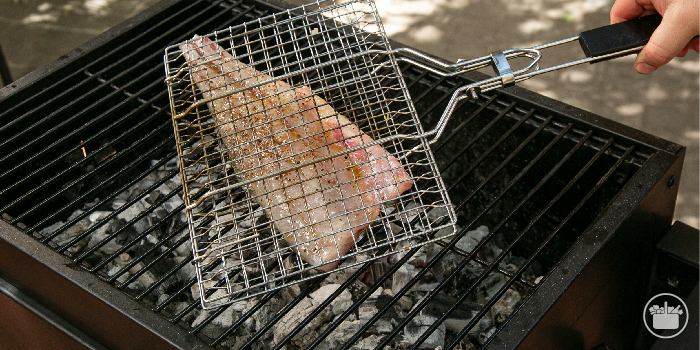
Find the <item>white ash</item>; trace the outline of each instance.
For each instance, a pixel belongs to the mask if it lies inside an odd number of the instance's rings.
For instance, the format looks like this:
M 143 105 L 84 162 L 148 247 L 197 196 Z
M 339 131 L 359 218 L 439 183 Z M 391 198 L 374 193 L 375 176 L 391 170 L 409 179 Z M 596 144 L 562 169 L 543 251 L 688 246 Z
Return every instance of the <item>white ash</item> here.
M 296 327 L 308 316 L 312 313 L 318 304 L 310 297 L 305 297 L 279 321 L 275 328 L 274 335 L 274 344 L 279 343 L 283 338 L 287 336 L 288 332 Z M 326 309 L 314 318 L 298 333 L 291 339 L 291 344 L 301 347 L 305 347 L 311 344 L 318 336 L 317 328 L 330 319 L 330 312 Z
M 324 341 L 325 346 L 330 349 L 336 349 L 342 346 L 361 329 L 365 322 L 361 320 L 347 320 L 346 318 Z
M 410 264 L 404 264 L 396 271 L 392 277 L 392 290 L 399 291 L 404 288 L 407 283 L 414 277 L 418 274 L 419 270 L 414 266 Z
M 59 246 L 63 246 L 67 244 L 90 227 L 91 225 L 89 218 L 85 218 L 66 228 L 64 231 L 52 238 L 51 242 Z M 64 226 L 65 222 L 72 221 L 84 213 L 84 210 L 76 209 L 65 221 L 59 221 L 39 231 L 42 236 L 47 236 Z M 83 239 L 68 248 L 68 252 L 72 254 L 83 249 L 87 243 L 85 239 Z
M 489 231 L 486 226 L 482 225 L 482 226 L 477 227 L 477 229 L 469 231 L 455 244 L 456 247 L 466 252 L 471 252 L 479 243 L 484 237 L 488 235 Z
M 352 296 L 348 290 L 343 290 L 333 301 L 331 304 L 331 310 L 334 315 L 339 315 L 352 305 Z M 315 303 L 320 304 L 324 302 L 329 297 L 339 289 L 340 285 L 338 284 L 330 284 L 321 287 L 309 295 L 310 298 L 314 300 Z
M 491 317 L 482 317 L 479 321 L 468 333 L 468 338 L 473 341 L 476 345 L 481 346 L 492 336 L 495 331 L 493 320 Z
M 437 321 L 437 318 L 420 313 L 414 317 L 404 329 L 404 336 L 400 346 L 403 347 L 409 347 L 416 343 L 419 338 Z M 444 323 L 441 323 L 438 328 L 427 337 L 421 344 L 419 348 L 422 349 L 428 349 L 433 350 L 444 346 L 446 331 L 446 327 Z
M 521 296 L 519 292 L 513 289 L 508 288 L 505 292 L 497 302 L 492 306 L 491 311 L 494 321 L 498 325 L 503 324 L 512 313 L 519 304 L 521 300 Z

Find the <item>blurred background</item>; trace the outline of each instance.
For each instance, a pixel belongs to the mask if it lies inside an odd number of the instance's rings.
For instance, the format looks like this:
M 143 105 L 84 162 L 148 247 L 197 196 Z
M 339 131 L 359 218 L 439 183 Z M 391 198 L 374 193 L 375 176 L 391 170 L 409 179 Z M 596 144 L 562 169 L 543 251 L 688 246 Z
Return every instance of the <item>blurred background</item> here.
M 592 65 L 584 65 L 540 76 L 518 84 L 523 87 L 687 147 L 675 218 L 697 228 L 700 224 L 698 147 L 700 138 L 699 84 L 700 62 L 696 53 L 692 52 L 684 58 L 676 58 L 670 64 L 648 76 L 637 74 L 633 68 L 634 55 Z M 452 61 L 483 56 L 493 51 L 517 47 L 528 47 L 575 36 L 581 31 L 609 24 L 609 12 L 614 0 L 375 0 L 389 38 Z M 17 79 L 66 53 L 86 41 L 157 2 L 153 0 L 0 0 L 0 45 L 8 63 L 13 79 Z M 545 66 L 583 58 L 583 54 L 576 43 L 544 53 L 543 62 Z M 309 0 L 286 0 L 290 4 L 301 5 Z

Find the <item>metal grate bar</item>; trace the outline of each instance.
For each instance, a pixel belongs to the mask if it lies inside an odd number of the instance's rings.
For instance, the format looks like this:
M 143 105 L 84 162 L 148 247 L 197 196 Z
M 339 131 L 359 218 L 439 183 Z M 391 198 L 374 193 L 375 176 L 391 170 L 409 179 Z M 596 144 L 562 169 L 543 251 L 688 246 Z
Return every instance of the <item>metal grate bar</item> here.
M 543 157 L 566 133 L 569 129 L 568 127 L 554 139 L 523 169 L 519 173 L 503 190 L 490 201 L 479 214 L 452 239 L 446 248 L 442 250 L 430 261 L 426 265 L 423 269 L 418 272 L 416 276 L 407 283 L 400 291 L 396 292 L 394 298 L 389 302 L 385 308 L 373 316 L 355 335 L 342 349 L 347 349 L 353 343 L 377 321 L 383 313 L 387 311 L 389 306 L 395 304 L 404 295 L 443 257 L 447 254 L 468 230 L 472 226 L 476 223 L 478 219 L 482 216 L 501 198 L 506 194 L 511 187 L 527 173 L 537 161 Z M 411 318 L 408 314 L 403 322 L 394 328 L 394 331 L 387 337 L 393 337 L 404 327 Z M 484 238 L 478 245 L 474 247 L 472 256 L 488 241 Z M 457 206 L 458 208 L 465 204 L 470 196 L 467 196 L 467 199 Z M 461 265 L 466 265 L 469 259 L 465 259 Z M 544 123 L 537 131 L 541 131 L 544 127 Z M 473 196 L 479 189 L 475 189 L 472 193 Z M 482 182 L 482 185 L 490 179 L 488 178 Z M 464 266 L 460 266 L 455 270 L 458 271 Z M 505 165 L 505 161 L 500 165 Z M 499 171 L 495 169 L 494 173 Z
M 443 171 L 449 167 L 467 150 L 478 140 L 479 140 L 498 122 L 515 106 L 515 102 L 513 102 L 503 110 L 484 127 L 477 133 L 477 135 L 467 142 L 464 145 L 460 150 L 458 150 L 454 156 L 440 166 L 440 171 Z M 491 152 L 484 152 L 478 161 L 471 165 L 470 169 L 474 168 L 484 160 Z M 507 135 L 503 135 L 497 142 L 499 144 L 504 141 Z M 511 127 L 509 135 L 516 129 Z M 493 151 L 496 147 L 491 147 L 489 151 Z M 516 125 L 521 125 L 519 121 Z M 471 171 L 465 171 L 465 173 L 469 173 Z M 529 115 L 533 114 L 532 110 Z M 527 119 L 525 117 L 521 120 Z
M 31 164 L 32 161 L 48 151 L 55 152 L 55 147 L 63 140 L 69 140 L 73 135 L 77 135 L 79 131 L 85 129 L 89 126 L 99 121 L 102 118 L 91 118 L 88 123 L 82 126 L 63 137 L 58 141 L 54 142 L 51 146 L 41 149 L 39 152 L 34 154 L 18 166 L 0 176 L 5 177 L 11 175 L 13 170 L 17 170 L 21 166 Z M 109 127 L 102 130 L 98 135 L 101 136 L 112 128 L 117 127 L 120 123 L 125 122 L 127 118 L 120 119 Z M 44 166 L 39 170 L 32 172 L 32 175 L 35 176 L 41 173 L 41 171 L 45 170 L 58 161 L 61 159 L 55 160 Z M 68 154 L 83 147 L 88 144 L 87 142 L 80 144 L 75 141 L 75 146 L 70 150 L 63 154 Z M 151 69 L 150 72 L 162 72 L 162 62 L 156 58 L 155 63 L 161 67 L 161 68 L 156 67 Z M 149 79 L 153 81 L 147 87 L 156 87 L 161 84 L 160 79 Z M 124 103 L 128 103 L 128 101 L 137 99 L 135 98 L 129 98 L 129 99 L 112 108 L 103 115 L 107 116 L 109 112 L 119 107 Z M 50 180 L 43 184 L 45 187 L 60 178 L 59 176 L 50 177 Z M 138 109 L 127 114 L 127 117 L 135 115 L 135 113 L 142 109 L 140 106 Z M 76 115 L 61 123 L 67 123 L 71 120 L 80 117 L 80 115 Z M 114 79 L 122 75 L 127 76 L 131 72 L 128 70 L 123 72 L 118 76 L 112 79 Z M 99 138 L 96 134 L 89 137 L 90 140 L 96 140 Z M 22 177 L 23 181 L 31 180 L 32 176 Z M 157 97 L 162 97 L 164 93 L 160 93 Z M 11 206 L 7 206 L 2 210 L 7 210 Z M 138 96 L 146 89 L 139 91 Z M 110 96 L 111 96 L 119 92 L 113 92 Z M 45 121 L 51 118 L 46 118 L 41 121 Z M 133 69 L 138 69 L 138 64 Z M 32 143 L 38 142 L 35 139 Z M 24 149 L 25 146 L 19 149 Z M 131 85 L 128 83 L 127 87 Z M 16 201 L 13 205 L 18 203 Z M 2 160 L 5 161 L 6 157 Z M 52 130 L 56 130 L 54 127 Z M 12 156 L 10 155 L 6 156 L 7 157 Z M 214 20 L 213 18 L 209 20 Z M 138 52 L 133 53 L 137 54 Z
M 143 57 L 147 49 L 143 43 L 141 36 L 147 36 L 150 32 L 163 33 L 174 33 L 179 29 L 186 28 L 190 22 L 197 22 L 197 16 L 190 16 L 194 12 L 198 12 L 193 8 L 200 6 L 201 2 L 193 2 L 180 7 L 180 10 L 168 16 L 176 24 L 169 27 L 167 19 L 158 26 L 146 26 L 145 30 L 137 36 L 116 43 L 110 50 L 111 55 L 98 55 L 97 59 L 90 61 L 80 70 L 76 70 L 55 80 L 50 87 L 33 96 L 29 96 L 16 105 L 9 108 L 5 114 L 9 116 L 16 115 L 18 110 L 26 105 L 33 106 L 29 110 L 40 110 L 48 107 L 53 103 L 67 98 L 70 94 L 84 89 L 84 85 L 97 78 L 99 74 L 92 74 L 88 80 L 83 79 L 84 72 L 90 70 L 95 66 L 105 65 L 109 67 L 124 61 L 131 57 L 136 57 L 139 62 L 138 56 Z M 28 112 L 18 118 L 12 117 L 10 121 L 2 127 L 0 127 L 0 131 L 16 123 L 26 123 L 23 119 L 32 115 Z M 115 60 L 114 55 L 124 51 L 130 51 L 131 53 Z M 143 52 L 129 50 L 127 49 L 133 46 L 143 47 Z M 71 89 L 64 87 L 76 77 L 80 80 L 74 84 L 70 84 Z M 206 9 L 215 9 L 222 0 L 209 5 Z M 179 16 L 184 17 L 184 21 L 178 21 Z M 145 55 L 154 58 L 157 62 L 157 56 Z M 47 102 L 37 103 L 35 100 Z M 166 30 L 162 31 L 164 26 Z
M 21 163 L 19 166 L 29 164 L 31 160 L 40 156 L 49 151 L 54 151 L 55 147 L 63 140 L 67 140 L 76 135 L 82 130 L 86 129 L 91 125 L 96 123 L 102 119 L 100 118 L 91 118 L 88 123 L 72 131 L 67 135 L 53 143 L 49 147 L 45 148 L 34 154 L 26 160 Z M 32 142 L 37 142 L 51 132 L 57 131 L 60 126 L 69 124 L 72 120 L 76 120 L 82 116 L 81 114 L 76 114 L 65 120 Z M 105 83 L 110 83 L 116 79 L 125 76 L 134 75 L 130 72 L 140 69 L 140 65 L 150 61 L 143 61 L 111 78 Z M 142 75 L 141 77 L 147 76 L 156 72 L 158 73 L 162 72 L 162 61 L 154 57 L 153 63 L 157 66 L 150 69 L 147 74 Z M 71 104 L 59 108 L 47 117 L 48 118 L 41 119 L 41 122 L 46 122 L 50 120 L 52 115 L 59 115 L 57 114 Z M 147 50 L 149 46 L 144 45 L 131 54 L 132 55 L 137 57 L 142 56 L 142 52 L 139 50 Z M 126 117 L 122 119 L 120 119 L 109 128 L 104 129 L 100 134 L 100 136 L 105 132 L 117 126 L 122 122 L 126 121 Z M 5 161 L 14 154 L 22 150 L 28 146 L 23 146 L 2 158 L 0 161 Z M 156 87 L 162 84 L 158 79 L 148 79 L 152 81 L 148 86 L 150 88 Z M 136 98 L 130 98 L 104 113 L 105 117 L 110 111 L 114 110 L 125 103 L 131 100 L 136 100 Z M 71 150 L 65 153 L 65 154 L 79 149 L 87 143 L 86 141 L 83 145 L 77 143 Z M 104 100 L 111 96 L 115 96 L 122 90 L 111 92 L 108 96 L 103 97 Z M 6 172 L 0 176 L 0 179 L 10 175 L 11 172 Z M 137 80 L 126 85 L 125 89 L 132 84 L 136 84 Z M 75 104 L 80 103 L 80 100 L 74 100 L 70 103 Z M 118 63 L 130 57 L 129 55 L 116 62 Z M 94 102 L 90 108 L 94 108 L 99 104 Z M 166 34 L 175 31 L 177 27 L 169 30 Z M 31 127 L 21 132 L 27 132 L 33 127 Z M 216 17 L 210 18 L 209 21 L 214 21 Z M 89 138 L 92 139 L 97 139 L 96 135 Z M 157 96 L 162 98 L 163 92 Z M 145 89 L 140 91 L 137 96 L 141 94 Z M 19 134 L 12 137 L 19 137 L 22 135 Z M 9 142 L 13 139 L 11 138 L 4 142 Z M 56 99 L 60 99 L 61 95 L 54 98 Z M 100 73 L 90 75 L 92 76 L 96 76 Z M 78 86 L 73 89 L 78 89 L 81 87 Z M 103 69 L 108 69 L 112 65 Z M 133 113 L 129 113 L 128 115 L 133 115 Z M 22 120 L 19 117 L 17 121 Z M 85 68 L 90 70 L 90 67 Z M 219 16 L 223 15 L 221 12 Z M 153 40 L 154 43 L 157 40 Z M 89 107 L 86 112 L 89 111 Z M 13 168 L 14 170 L 18 168 Z M 236 18 L 231 19 L 235 20 Z
M 46 222 L 54 219 L 60 215 L 67 213 L 70 210 L 74 210 L 81 201 L 97 190 L 109 184 L 114 179 L 118 177 L 121 173 L 114 173 L 99 185 L 82 194 L 77 198 L 73 200 L 70 204 L 63 207 L 31 227 L 32 231 Z M 121 152 L 108 159 L 92 171 L 69 183 L 65 188 L 75 185 L 89 176 L 126 156 L 127 152 Z M 11 223 L 16 223 L 26 216 L 42 208 L 59 196 L 63 194 L 62 190 L 53 194 L 23 213 L 11 220 Z M 130 162 L 128 168 L 134 165 L 149 159 L 148 157 L 151 156 L 172 141 L 172 137 L 169 137 L 147 153 L 138 157 L 134 161 Z M 152 137 L 157 136 L 159 131 L 168 125 L 163 124 L 161 127 L 152 131 L 138 142 L 128 148 L 129 150 L 134 149 L 139 145 L 146 142 Z M 6 211 L 7 207 L 0 209 L 0 212 Z M 27 193 L 30 194 L 34 192 L 34 190 Z
M 391 270 L 386 273 L 379 282 L 378 282 L 371 288 L 343 314 L 337 317 L 333 324 L 329 325 L 327 329 L 320 335 L 318 340 L 313 343 L 310 348 L 314 348 L 316 346 L 336 328 L 338 327 L 343 320 L 353 312 L 358 309 L 364 300 L 365 300 L 404 263 L 419 250 L 414 248 L 406 254 L 402 260 L 394 265 Z M 381 310 L 372 318 L 346 343 L 346 348 L 349 344 L 353 344 L 373 323 L 393 305 L 429 270 L 431 265 L 427 266 L 400 291 L 396 293 L 394 298 Z M 440 259 L 440 257 L 447 253 L 449 249 L 444 249 L 430 262 L 434 263 Z M 467 231 L 464 231 L 460 234 L 456 235 L 452 242 L 452 247 L 461 235 Z M 534 132 L 530 139 L 537 133 L 542 130 L 546 124 L 542 124 L 535 134 Z M 563 133 L 558 136 L 563 136 Z
M 437 327 L 441 323 L 445 320 L 488 275 L 503 259 L 534 225 L 548 212 L 551 207 L 557 203 L 598 159 L 612 143 L 613 139 L 610 139 L 607 144 L 596 153 L 568 183 L 532 220 L 501 253 L 482 273 L 463 295 L 462 297 L 458 298 L 454 305 L 445 312 L 446 313 L 430 326 L 417 342 L 423 342 Z M 513 283 L 516 279 L 511 279 L 502 287 L 474 317 L 459 335 L 466 336 L 468 330 L 472 328 L 476 323 L 480 319 Z M 589 138 L 587 137 L 579 142 L 576 147 L 572 148 L 564 159 L 548 173 L 546 178 L 542 180 L 542 185 L 550 179 L 554 174 L 583 144 Z M 508 221 L 509 217 L 507 217 L 497 226 L 483 239 L 488 240 Z M 528 197 L 520 202 L 516 210 L 521 208 L 540 188 L 533 188 Z M 555 229 L 538 249 L 542 249 L 559 231 Z M 529 266 L 523 265 L 515 274 L 516 276 L 523 272 Z M 452 279 L 461 268 L 460 266 L 448 279 Z M 437 292 L 444 286 L 438 286 L 433 292 Z M 417 308 L 422 310 L 427 302 L 423 305 L 418 305 Z M 531 255 L 528 259 L 533 260 L 536 255 Z M 460 337 L 453 345 L 459 344 Z M 589 137 L 593 133 L 588 133 Z
M 139 221 L 155 211 L 160 206 L 179 192 L 179 189 L 175 189 L 166 195 L 157 202 L 130 220 L 123 226 L 98 243 L 92 248 L 84 252 L 73 261 L 78 262 L 85 260 L 89 256 L 93 254 L 105 244 Z M 135 197 L 135 199 L 124 205 L 96 223 L 83 233 L 88 235 L 114 218 L 125 209 L 129 206 L 147 195 L 150 191 L 144 190 L 140 195 Z M 160 225 L 157 222 L 136 237 L 138 238 L 117 251 L 117 253 L 125 251 L 138 241 L 137 239 L 143 238 Z M 119 254 L 115 253 L 103 261 L 110 261 Z M 65 251 L 70 245 L 67 245 L 59 249 L 59 253 Z M 178 211 L 174 210 L 169 214 L 171 216 Z M 163 219 L 159 220 L 161 224 L 167 216 Z M 163 183 L 169 178 L 165 178 L 161 183 Z M 154 185 L 149 189 L 155 189 Z
M 388 271 L 362 296 L 345 312 L 341 315 L 337 317 L 335 322 L 328 327 L 322 335 L 318 337 L 314 344 L 321 341 L 341 323 L 346 318 L 351 314 L 385 282 L 397 269 L 411 258 L 421 247 L 414 247 L 408 252 Z M 299 332 L 317 315 L 339 295 L 342 291 L 347 289 L 350 285 L 361 277 L 374 263 L 374 261 L 368 261 L 361 267 L 339 287 L 337 291 L 330 296 L 322 303 L 296 327 L 281 341 L 273 349 L 278 349 L 283 346 Z M 241 349 L 249 348 L 255 340 L 273 326 L 287 311 L 281 310 L 278 314 L 279 317 L 272 320 L 257 334 L 244 345 Z M 312 288 L 307 288 L 307 293 L 302 292 L 295 300 L 294 305 L 298 304 L 308 293 Z M 410 223 L 412 225 L 418 222 L 420 218 L 416 218 Z M 312 345 L 308 348 L 312 348 L 316 345 Z
M 118 194 L 126 190 L 130 187 L 144 178 L 156 168 L 151 166 L 151 168 L 143 172 L 138 176 L 134 178 L 119 189 L 103 199 L 93 207 L 99 207 L 106 204 L 111 202 Z M 46 243 L 52 239 L 59 234 L 63 232 L 68 228 L 88 216 L 93 211 L 87 211 L 77 216 L 73 219 L 67 222 L 62 226 L 51 233 L 47 235 L 40 239 L 41 243 Z M 164 163 L 168 161 L 164 159 L 160 161 L 159 160 L 158 165 L 162 165 Z M 41 225 L 34 225 L 38 228 Z M 162 179 L 161 181 L 165 181 L 167 179 Z
M 63 153 L 54 160 L 43 165 L 26 176 L 13 183 L 0 191 L 0 196 L 22 185 L 35 178 L 49 169 L 57 162 L 65 158 L 85 145 L 98 140 L 109 132 L 118 127 L 132 114 L 142 113 L 145 109 L 152 108 L 148 103 L 164 96 L 166 92 L 162 92 L 153 99 L 143 104 L 125 116 L 126 118 L 117 120 L 115 123 L 85 139 L 83 143 L 77 144 Z M 164 114 L 165 110 L 159 109 L 155 113 L 149 114 L 146 118 L 141 120 L 134 126 L 123 132 L 112 140 L 112 143 L 117 143 L 126 138 L 132 135 L 143 126 L 153 121 L 158 117 Z M 45 188 L 55 182 L 64 174 L 75 169 L 77 167 L 85 165 L 91 157 L 85 157 L 66 168 L 35 187 L 37 190 Z M 54 149 L 50 146 L 38 153 L 29 157 L 24 161 L 17 165 L 13 168 L 0 175 L 0 179 L 10 175 L 12 172 L 21 167 L 29 164 L 42 153 Z M 109 145 L 102 145 L 89 154 L 98 154 L 108 148 Z
M 613 139 L 609 139 L 607 143 L 596 154 L 549 204 L 522 232 L 518 237 L 519 239 L 539 221 L 554 204 L 561 199 L 563 195 L 575 185 L 591 167 L 613 143 Z M 537 256 L 552 240 L 560 231 L 563 226 L 575 215 L 576 211 L 572 211 L 550 234 L 518 270 L 514 275 L 521 275 Z M 576 207 L 581 208 L 591 197 L 610 177 L 623 161 L 627 159 L 635 147 L 630 147 L 606 173 L 602 179 L 596 183 L 595 187 L 583 197 Z M 515 280 L 510 280 L 499 290 L 475 317 L 481 317 L 487 312 L 512 284 Z M 456 339 L 447 349 L 454 349 L 459 343 L 467 334 L 467 329 L 473 327 L 475 322 L 471 321 L 465 329 L 458 335 Z M 443 322 L 450 313 L 454 311 L 454 308 L 450 308 L 435 324 Z M 491 268 L 500 262 L 506 255 L 502 254 L 492 263 Z M 502 252 L 510 251 L 517 241 Z M 459 305 L 465 298 L 461 298 L 456 302 L 455 306 Z M 425 333 L 432 332 L 436 329 L 431 326 Z M 467 293 L 471 293 L 476 284 L 474 284 Z M 479 279 L 485 278 L 486 274 L 483 274 Z
M 464 268 L 471 259 L 494 235 L 497 230 L 509 220 L 513 213 L 523 207 L 561 167 L 583 144 L 586 140 L 582 140 L 573 148 L 552 168 L 541 182 L 529 192 L 507 216 L 485 237 L 474 247 L 468 259 L 464 259 L 451 275 L 449 276 L 428 294 L 428 296 L 418 303 L 414 307 L 407 315 L 402 322 L 397 325 L 392 333 L 391 333 L 380 343 L 380 347 L 385 345 L 388 341 L 397 335 L 399 331 L 407 325 L 409 320 L 415 317 L 419 312 L 423 310 L 428 303 L 436 295 Z M 462 295 L 455 304 L 455 307 L 465 300 L 467 295 L 486 278 L 491 269 L 488 269 L 483 272 L 469 288 L 469 292 Z M 485 209 L 482 213 L 478 214 L 463 230 L 467 230 L 475 224 L 480 216 L 489 209 Z M 497 198 L 491 203 L 494 203 L 509 190 L 518 178 L 516 177 Z M 475 322 L 473 321 L 466 326 L 467 330 L 474 326 Z M 451 250 L 455 244 L 450 244 L 445 251 Z M 534 165 L 540 159 L 534 159 L 530 164 Z M 483 314 L 477 317 L 472 320 L 478 321 Z M 440 322 L 445 321 L 442 317 Z M 456 244 L 456 239 L 452 241 Z M 497 263 L 492 263 L 491 267 Z M 554 142 L 549 144 L 553 146 Z M 506 255 L 500 255 L 501 258 Z M 593 133 L 589 132 L 588 136 Z M 540 155 L 544 155 L 543 151 Z M 508 249 L 512 248 L 513 244 Z

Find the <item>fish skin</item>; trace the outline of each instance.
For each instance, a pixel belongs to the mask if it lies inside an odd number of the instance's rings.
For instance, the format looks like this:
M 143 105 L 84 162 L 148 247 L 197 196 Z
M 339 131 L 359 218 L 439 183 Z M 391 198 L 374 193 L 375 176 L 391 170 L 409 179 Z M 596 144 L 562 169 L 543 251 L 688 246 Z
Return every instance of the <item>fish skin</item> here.
M 380 213 L 380 203 L 395 199 L 413 185 L 410 177 L 399 161 L 380 146 L 375 145 L 252 183 L 246 189 L 264 209 L 277 229 L 303 259 L 325 271 L 337 268 L 338 262 L 328 262 L 343 256 L 349 251 L 357 238 Z M 209 102 L 208 106 L 216 122 L 218 132 L 233 159 L 233 165 L 239 177 L 247 180 L 288 168 L 300 163 L 373 141 L 354 124 L 305 86 L 295 88 L 283 81 L 277 80 Z M 241 62 L 208 38 L 197 35 L 179 48 L 187 60 L 192 77 L 205 99 L 270 79 L 269 75 L 263 74 Z

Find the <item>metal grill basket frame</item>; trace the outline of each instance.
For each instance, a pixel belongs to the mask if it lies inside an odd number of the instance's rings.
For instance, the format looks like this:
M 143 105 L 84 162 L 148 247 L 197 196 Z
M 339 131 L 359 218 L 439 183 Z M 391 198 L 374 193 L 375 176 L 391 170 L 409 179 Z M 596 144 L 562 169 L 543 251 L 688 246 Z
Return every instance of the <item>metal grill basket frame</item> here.
M 244 176 L 235 174 L 231 153 L 235 153 L 222 139 L 208 106 L 213 101 L 242 91 L 227 91 L 225 96 L 217 95 L 206 98 L 194 82 L 178 45 L 170 46 L 165 53 L 166 72 L 192 248 L 200 298 L 204 308 L 213 308 L 281 288 L 332 272 L 315 269 L 323 264 L 340 260 L 342 270 L 367 261 L 410 249 L 454 234 L 456 217 L 394 56 L 386 53 L 389 46 L 372 1 L 358 1 L 336 4 L 332 1 L 321 1 L 206 35 L 211 41 L 224 47 L 239 60 L 276 80 L 285 80 L 296 88 L 307 86 L 372 138 L 374 142 L 336 152 L 322 159 L 313 159 L 308 165 L 359 151 L 379 143 L 403 165 L 412 182 L 411 188 L 394 199 L 381 201 L 381 213 L 355 238 L 350 251 L 322 264 L 309 264 L 292 251 L 301 245 L 329 237 L 334 240 L 338 231 L 291 245 L 283 236 L 289 232 L 280 232 L 252 193 L 243 189 L 274 174 L 241 181 Z M 415 140 L 410 150 L 397 136 L 407 135 Z M 280 173 L 295 171 L 303 165 L 293 168 L 283 168 Z M 269 78 L 264 82 L 245 87 L 252 88 L 271 82 Z M 323 220 L 335 219 L 331 214 Z M 349 167 L 331 172 L 347 171 Z M 368 209 L 362 204 L 360 210 Z

